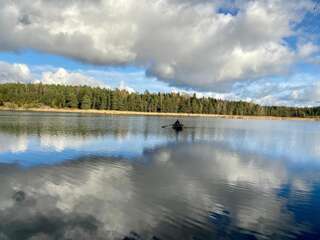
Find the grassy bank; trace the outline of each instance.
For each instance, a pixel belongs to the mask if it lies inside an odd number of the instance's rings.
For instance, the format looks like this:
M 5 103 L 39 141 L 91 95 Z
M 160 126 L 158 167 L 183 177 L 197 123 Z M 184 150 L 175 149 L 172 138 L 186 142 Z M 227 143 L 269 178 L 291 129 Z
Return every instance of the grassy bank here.
M 320 117 L 306 117 L 302 118 L 298 117 L 284 117 L 262 116 L 256 116 L 234 115 L 228 115 L 206 114 L 201 114 L 179 113 L 169 113 L 147 112 L 124 111 L 106 110 L 87 110 L 75 109 L 65 108 L 61 109 L 57 108 L 16 108 L 0 107 L 0 111 L 5 111 L 28 112 L 42 112 L 71 113 L 92 114 L 115 115 L 128 115 L 151 116 L 155 116 L 178 117 L 196 117 L 219 118 L 232 119 L 255 120 L 292 120 L 315 121 L 319 121 Z

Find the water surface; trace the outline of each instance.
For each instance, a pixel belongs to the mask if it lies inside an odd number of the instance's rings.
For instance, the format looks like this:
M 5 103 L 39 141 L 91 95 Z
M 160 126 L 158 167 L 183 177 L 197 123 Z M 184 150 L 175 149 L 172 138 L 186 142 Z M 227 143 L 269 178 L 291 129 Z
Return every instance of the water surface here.
M 203 118 L 182 118 L 183 123 L 189 128 L 178 134 L 170 129 L 160 128 L 176 119 L 168 117 L 119 116 L 105 116 L 55 113 L 20 113 L 0 112 L 0 239 L 127 239 L 202 239 L 320 239 L 320 127 L 318 122 L 209 119 Z

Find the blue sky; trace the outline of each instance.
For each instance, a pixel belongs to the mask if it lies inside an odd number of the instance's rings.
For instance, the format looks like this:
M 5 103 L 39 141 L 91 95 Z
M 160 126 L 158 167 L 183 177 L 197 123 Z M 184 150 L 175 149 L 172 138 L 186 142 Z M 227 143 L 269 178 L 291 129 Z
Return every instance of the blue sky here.
M 208 1 L 178 0 L 174 1 L 162 0 L 160 5 L 156 0 L 138 2 L 131 0 L 120 0 L 116 3 L 110 0 L 94 1 L 80 0 L 68 2 L 58 0 L 55 4 L 46 0 L 42 0 L 37 4 L 24 0 L 17 2 L 6 0 L 0 12 L 0 82 L 43 82 L 49 84 L 87 85 L 125 89 L 129 91 L 172 92 L 196 93 L 200 96 L 208 96 L 226 99 L 253 101 L 261 104 L 272 105 L 315 106 L 320 105 L 320 39 L 320 10 L 318 1 L 278 1 L 274 0 L 252 1 L 242 0 Z

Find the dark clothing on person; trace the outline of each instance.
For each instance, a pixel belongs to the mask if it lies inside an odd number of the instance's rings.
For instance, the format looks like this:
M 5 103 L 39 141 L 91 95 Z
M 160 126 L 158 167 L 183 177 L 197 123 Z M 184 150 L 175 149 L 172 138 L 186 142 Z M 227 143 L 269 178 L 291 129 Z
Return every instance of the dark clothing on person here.
M 175 129 L 177 131 L 182 131 L 183 127 L 183 123 L 182 125 L 178 119 L 173 125 L 173 127 L 172 125 L 173 129 Z

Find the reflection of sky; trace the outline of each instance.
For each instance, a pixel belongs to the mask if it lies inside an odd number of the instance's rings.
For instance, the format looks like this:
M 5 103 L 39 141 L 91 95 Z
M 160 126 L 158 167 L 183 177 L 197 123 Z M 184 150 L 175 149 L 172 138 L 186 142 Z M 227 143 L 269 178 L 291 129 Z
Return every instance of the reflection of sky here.
M 190 127 L 178 135 L 169 129 L 162 129 L 160 125 L 165 125 L 174 120 L 173 118 L 139 117 L 110 117 L 106 118 L 96 117 L 86 117 L 74 115 L 70 118 L 65 115 L 54 117 L 50 114 L 42 116 L 29 114 L 1 116 L 0 128 L 0 163 L 10 163 L 14 162 L 24 166 L 43 164 L 52 164 L 84 155 L 94 155 L 132 158 L 141 156 L 144 151 L 173 142 L 208 142 L 212 144 L 222 143 L 239 152 L 255 153 L 259 156 L 264 156 L 271 160 L 278 159 L 299 163 L 319 164 L 320 154 L 320 127 L 317 122 L 236 120 L 189 118 L 182 119 L 185 125 Z
M 21 234 L 25 233 L 24 229 L 32 227 L 35 237 L 38 233 L 49 234 L 39 222 L 39 218 L 53 226 L 49 232 L 53 237 L 60 232 L 67 233 L 75 239 L 79 232 L 88 239 L 122 239 L 115 237 L 106 237 L 107 231 L 123 234 L 135 231 L 149 239 L 153 235 L 159 236 L 163 239 L 198 239 L 215 239 L 238 236 L 234 239 L 254 239 L 253 236 L 263 239 L 273 239 L 272 236 L 281 236 L 280 239 L 286 239 L 294 235 L 302 238 L 306 236 L 316 237 L 320 235 L 316 227 L 320 215 L 314 215 L 312 209 L 316 209 L 319 204 L 317 200 L 319 179 L 319 169 L 308 169 L 308 171 L 291 172 L 287 162 L 279 161 L 269 161 L 256 155 L 239 153 L 222 144 L 217 144 L 213 147 L 210 143 L 178 143 L 161 147 L 143 153 L 141 157 L 148 163 L 129 161 L 111 158 L 83 156 L 77 161 L 66 162 L 52 166 L 37 166 L 22 170 L 14 166 L 0 169 L 0 232 L 13 236 L 14 230 L 19 228 Z M 26 193 L 26 199 L 19 203 L 11 198 L 17 190 Z M 86 230 L 87 222 L 92 222 L 94 231 Z M 75 222 L 75 218 L 83 219 L 80 223 Z M 3 227 L 4 222 L 9 223 L 8 227 Z
M 41 136 L 40 138 L 33 136 L 29 137 L 26 145 L 29 147 L 19 152 L 20 146 L 16 144 L 17 149 L 10 147 L 8 151 L 0 152 L 0 162 L 5 163 L 17 163 L 24 166 L 29 166 L 41 164 L 55 164 L 59 162 L 76 158 L 86 155 L 98 155 L 131 158 L 141 156 L 145 148 L 153 148 L 158 145 L 163 144 L 168 141 L 164 137 L 148 136 L 147 138 L 140 134 L 132 136 L 127 136 L 118 140 L 112 136 L 96 137 L 88 137 L 78 141 L 71 137 L 46 136 L 44 141 Z
M 298 162 L 319 162 L 320 158 L 320 137 L 319 133 L 320 127 L 318 123 L 308 122 L 274 122 L 248 122 L 248 124 L 252 124 L 254 126 L 245 128 L 225 129 L 221 135 L 217 136 L 216 140 L 220 142 L 225 142 L 231 146 L 234 149 L 241 152 L 245 151 L 269 157 L 271 159 L 280 159 Z
M 119 117 L 55 116 L 50 114 L 46 117 L 31 114 L 6 116 L 0 115 L 0 163 L 0 200 L 0 239 L 2 233 L 16 239 L 15 231 L 23 234 L 32 227 L 34 239 L 46 239 L 48 233 L 40 223 L 44 221 L 52 227 L 49 234 L 57 239 L 65 239 L 58 234 L 64 233 L 66 239 L 76 239 L 80 235 L 87 239 L 121 239 L 107 234 L 114 233 L 127 234 L 131 231 L 139 232 L 149 239 L 154 235 L 167 239 L 189 239 L 192 235 L 202 239 L 224 239 L 231 236 L 237 239 L 259 239 L 288 238 L 292 236 L 317 239 L 320 233 L 317 227 L 319 216 L 320 153 L 318 148 L 320 141 L 318 122 L 270 121 L 252 121 L 194 118 L 182 118 L 185 125 L 190 127 L 177 135 L 170 129 L 160 128 L 174 120 L 173 118 L 143 117 Z M 13 197 L 17 191 L 23 191 L 26 195 L 25 199 L 18 200 Z M 22 169 L 17 166 L 28 166 Z

